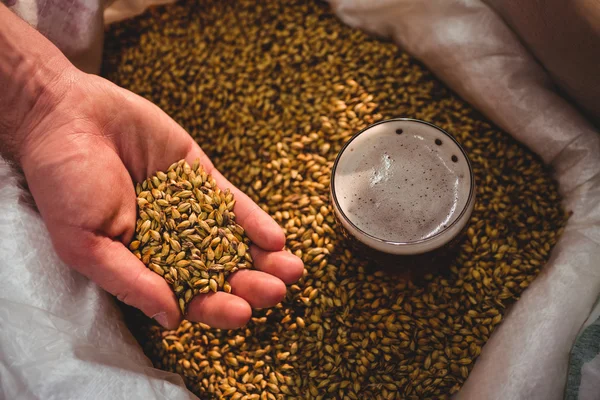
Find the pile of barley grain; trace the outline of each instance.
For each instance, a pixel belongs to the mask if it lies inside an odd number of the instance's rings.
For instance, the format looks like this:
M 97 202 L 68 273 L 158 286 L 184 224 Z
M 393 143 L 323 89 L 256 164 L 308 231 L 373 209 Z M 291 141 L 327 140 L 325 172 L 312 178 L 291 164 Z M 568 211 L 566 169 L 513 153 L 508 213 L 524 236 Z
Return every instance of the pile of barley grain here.
M 233 209 L 235 201 L 229 190 L 222 191 L 217 187 L 215 179 L 207 174 L 198 161 L 191 166 L 183 159 L 170 166 L 166 173 L 161 171 L 136 186 L 138 216 L 135 231 L 135 236 L 129 248 L 149 269 L 164 277 L 176 295 L 181 310 L 184 314 L 189 303 L 195 295 L 221 290 L 230 293 L 232 288 L 226 278 L 238 270 L 252 268 L 252 259 L 248 250 L 249 241 L 240 225 L 236 224 Z
M 509 306 L 535 278 L 563 229 L 566 215 L 561 206 L 556 184 L 538 158 L 486 121 L 441 84 L 424 67 L 390 43 L 384 43 L 339 23 L 324 3 L 299 1 L 185 1 L 152 11 L 135 20 L 119 24 L 107 33 L 105 73 L 108 78 L 158 104 L 193 135 L 221 171 L 274 217 L 286 231 L 288 248 L 304 260 L 307 272 L 276 308 L 257 311 L 247 328 L 225 332 L 185 321 L 176 331 L 165 331 L 145 320 L 131 326 L 156 366 L 182 374 L 189 388 L 202 398 L 255 399 L 294 398 L 386 399 L 445 399 L 461 387 L 483 346 Z M 345 247 L 335 227 L 327 189 L 332 163 L 342 144 L 355 132 L 378 119 L 405 116 L 427 120 L 454 134 L 467 151 L 474 165 L 479 196 L 465 243 L 447 275 L 427 275 L 422 283 L 366 270 Z

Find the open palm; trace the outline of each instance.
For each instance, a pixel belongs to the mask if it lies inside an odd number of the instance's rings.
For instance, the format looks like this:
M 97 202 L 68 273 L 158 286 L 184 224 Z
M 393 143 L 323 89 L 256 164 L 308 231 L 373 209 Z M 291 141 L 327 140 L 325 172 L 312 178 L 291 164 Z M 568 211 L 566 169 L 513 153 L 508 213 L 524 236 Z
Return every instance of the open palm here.
M 232 294 L 221 292 L 197 296 L 190 304 L 186 318 L 222 328 L 234 328 L 244 325 L 251 316 L 251 307 L 259 308 L 270 307 L 280 302 L 285 294 L 285 284 L 294 282 L 303 274 L 302 260 L 283 250 L 285 238 L 279 226 L 248 197 L 237 189 L 218 172 L 200 148 L 182 128 L 152 103 L 101 78 L 81 73 L 73 68 L 64 72 L 58 82 L 37 101 L 36 108 L 45 110 L 42 116 L 30 125 L 23 145 L 21 162 L 29 187 L 59 255 L 65 262 L 129 305 L 135 306 L 167 327 L 176 327 L 182 318 L 174 295 L 164 279 L 147 269 L 126 247 L 133 236 L 136 218 L 136 199 L 133 182 L 141 181 L 158 170 L 164 170 L 172 163 L 184 157 L 190 163 L 199 158 L 207 173 L 213 175 L 222 191 L 229 188 L 236 198 L 235 213 L 239 224 L 244 227 L 253 244 L 251 251 L 257 270 L 238 271 L 229 278 Z

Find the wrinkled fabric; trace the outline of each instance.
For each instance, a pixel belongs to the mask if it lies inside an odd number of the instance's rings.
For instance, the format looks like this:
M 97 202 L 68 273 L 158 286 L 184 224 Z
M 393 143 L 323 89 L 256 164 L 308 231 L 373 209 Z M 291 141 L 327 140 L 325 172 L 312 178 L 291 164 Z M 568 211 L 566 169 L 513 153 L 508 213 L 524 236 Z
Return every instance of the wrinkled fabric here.
M 89 73 L 99 73 L 102 55 L 103 37 L 103 0 L 0 0 L 12 11 L 23 19 L 54 43 L 69 59 L 78 68 Z
M 39 215 L 23 198 L 23 191 L 18 187 L 17 175 L 0 159 L 0 274 L 0 398 L 9 400 L 71 400 L 112 399 L 116 400 L 147 399 L 189 400 L 196 399 L 185 387 L 181 376 L 154 369 L 125 325 L 121 314 L 112 297 L 86 278 L 64 265 L 54 251 L 48 232 Z
M 574 342 L 579 334 L 580 339 L 594 322 L 590 313 L 600 291 L 600 139 L 593 127 L 567 102 L 555 92 L 554 83 L 500 16 L 480 0 L 329 0 L 334 10 L 346 24 L 393 40 L 427 66 L 453 89 L 499 126 L 533 150 L 554 167 L 566 207 L 573 212 L 565 233 L 553 251 L 550 262 L 505 317 L 504 321 L 489 340 L 457 399 L 563 399 L 569 362 L 576 360 Z M 3 396 L 8 399 L 81 399 L 104 398 L 184 399 L 193 398 L 178 376 L 153 369 L 123 324 L 121 316 L 109 296 L 84 278 L 62 265 L 52 249 L 47 232 L 38 215 L 19 202 L 15 176 L 5 164 L 0 164 L 0 279 L 0 380 Z M 44 33 L 81 69 L 96 73 L 100 64 L 103 14 L 107 24 L 137 15 L 154 2 L 149 0 L 118 0 L 102 13 L 103 3 L 93 0 L 4 0 L 10 8 Z M 576 398 L 580 400 L 597 399 L 600 392 L 599 361 L 597 357 L 582 363 Z M 518 24 L 492 0 L 488 0 L 517 29 Z M 75 20 L 60 28 L 65 19 Z
M 104 32 L 104 25 L 120 21 L 140 15 L 150 6 L 172 3 L 176 0 L 0 0 L 12 11 L 30 24 L 57 46 L 77 68 L 88 73 L 99 74 L 102 56 Z
M 600 391 L 597 383 L 600 382 L 600 301 L 598 301 L 592 313 L 586 322 L 571 351 L 565 394 L 565 400 L 588 399 L 600 399 Z
M 141 14 L 149 7 L 159 5 L 172 3 L 176 0 L 114 0 L 104 12 L 104 20 L 105 24 L 110 24 L 132 18 Z
M 518 35 L 521 41 L 544 66 L 558 86 L 571 98 L 596 122 L 596 126 L 600 127 L 600 3 L 594 0 L 556 0 L 534 1 L 510 0 L 485 0 Z

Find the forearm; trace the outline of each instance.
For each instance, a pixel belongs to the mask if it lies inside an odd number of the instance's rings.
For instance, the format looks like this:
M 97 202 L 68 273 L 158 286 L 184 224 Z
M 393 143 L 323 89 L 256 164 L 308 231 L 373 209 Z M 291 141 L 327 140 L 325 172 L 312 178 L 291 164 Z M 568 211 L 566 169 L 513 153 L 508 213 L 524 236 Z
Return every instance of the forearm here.
M 0 3 L 0 155 L 8 161 L 18 163 L 20 158 L 23 145 L 27 139 L 28 133 L 36 122 L 36 115 L 47 112 L 52 106 L 58 93 L 54 89 L 63 73 L 69 67 L 70 63 L 54 45 L 43 36 Z

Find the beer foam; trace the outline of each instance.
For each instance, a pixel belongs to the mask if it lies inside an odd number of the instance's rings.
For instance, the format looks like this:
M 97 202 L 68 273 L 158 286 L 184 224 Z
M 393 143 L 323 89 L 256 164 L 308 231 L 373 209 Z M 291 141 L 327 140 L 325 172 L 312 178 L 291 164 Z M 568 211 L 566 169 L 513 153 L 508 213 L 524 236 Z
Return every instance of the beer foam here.
M 459 146 L 442 131 L 430 125 L 416 121 L 392 120 L 373 126 L 354 138 L 345 148 L 338 161 L 333 179 L 333 189 L 341 211 L 354 226 L 371 236 L 388 242 L 410 243 L 430 238 L 440 233 L 453 224 L 467 205 L 472 184 L 469 164 Z

